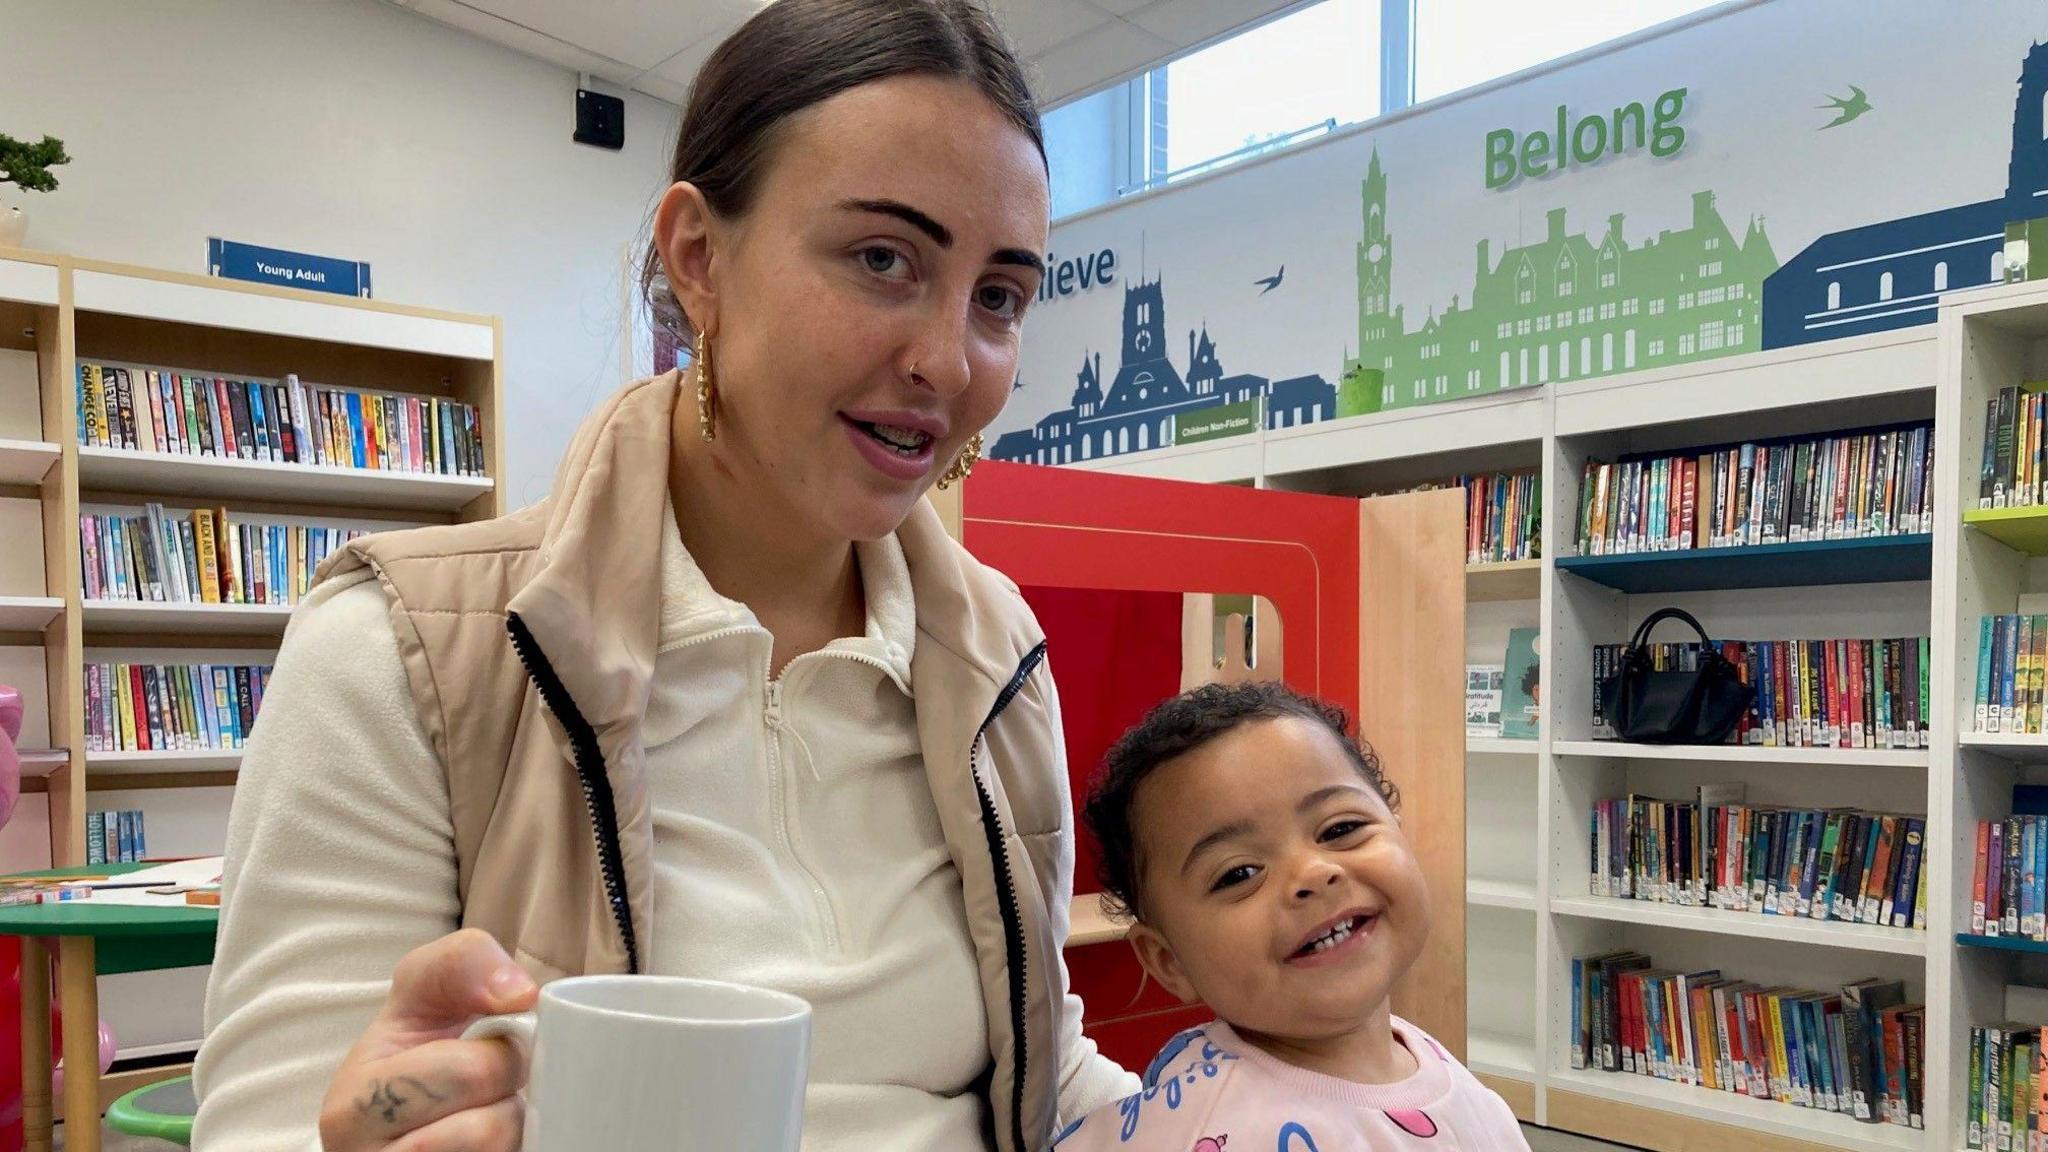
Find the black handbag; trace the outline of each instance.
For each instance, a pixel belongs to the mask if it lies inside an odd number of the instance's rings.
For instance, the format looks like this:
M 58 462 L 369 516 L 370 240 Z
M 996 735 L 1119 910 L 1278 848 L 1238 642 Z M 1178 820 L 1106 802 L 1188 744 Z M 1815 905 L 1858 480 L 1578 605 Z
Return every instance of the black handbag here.
M 1617 670 L 1599 686 L 1604 716 L 1622 741 L 1653 744 L 1717 744 L 1733 733 L 1755 695 L 1755 687 L 1742 681 L 1740 668 L 1724 657 L 1695 618 L 1679 608 L 1664 608 L 1650 615 L 1636 630 Z M 1695 670 L 1654 670 L 1647 640 L 1655 625 L 1668 618 L 1688 623 L 1699 636 L 1701 646 Z

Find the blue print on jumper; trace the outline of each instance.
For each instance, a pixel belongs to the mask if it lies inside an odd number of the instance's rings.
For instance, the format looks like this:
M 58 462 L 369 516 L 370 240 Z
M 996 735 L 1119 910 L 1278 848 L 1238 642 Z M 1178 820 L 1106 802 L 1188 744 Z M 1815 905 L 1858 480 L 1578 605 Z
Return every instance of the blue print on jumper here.
M 1320 1152 L 1310 1132 L 1298 1122 L 1289 1122 L 1280 1129 L 1278 1139 L 1277 1152 L 1292 1152 L 1296 1147 L 1295 1138 L 1299 1137 L 1300 1145 L 1308 1152 Z
M 1137 1132 L 1145 1104 L 1162 1096 L 1169 1111 L 1177 1110 L 1183 1099 L 1182 1076 L 1174 1075 L 1166 1078 L 1162 1083 L 1146 1088 L 1143 1092 L 1125 1098 L 1118 1103 L 1118 1110 L 1123 1118 L 1119 1143 L 1129 1143 Z M 1215 1058 L 1229 1060 L 1236 1059 L 1205 1043 L 1203 1063 L 1191 1066 L 1185 1076 L 1185 1082 L 1192 1085 L 1200 1079 L 1213 1079 L 1219 1075 L 1221 1070 Z

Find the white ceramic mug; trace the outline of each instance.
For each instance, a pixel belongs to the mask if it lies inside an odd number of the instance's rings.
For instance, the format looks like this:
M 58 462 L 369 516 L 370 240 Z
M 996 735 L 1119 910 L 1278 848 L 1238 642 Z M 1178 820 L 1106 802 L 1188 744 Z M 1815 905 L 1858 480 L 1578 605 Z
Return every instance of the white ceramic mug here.
M 530 1056 L 525 1147 L 532 1152 L 798 1152 L 808 1064 L 811 1007 L 799 997 L 744 985 L 683 978 L 613 975 L 563 978 L 542 987 L 536 1012 L 485 1018 L 466 1031 L 467 1038 L 505 1037 L 520 1045 Z

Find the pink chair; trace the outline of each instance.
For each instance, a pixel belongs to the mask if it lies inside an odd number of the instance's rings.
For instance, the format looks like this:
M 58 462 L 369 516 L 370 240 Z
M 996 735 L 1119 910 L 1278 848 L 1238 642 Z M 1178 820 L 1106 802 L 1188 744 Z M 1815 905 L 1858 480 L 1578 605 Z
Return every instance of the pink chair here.
M 0 827 L 7 824 L 18 802 L 20 791 L 20 760 L 14 744 L 21 730 L 22 716 L 22 702 L 19 690 L 0 683 Z

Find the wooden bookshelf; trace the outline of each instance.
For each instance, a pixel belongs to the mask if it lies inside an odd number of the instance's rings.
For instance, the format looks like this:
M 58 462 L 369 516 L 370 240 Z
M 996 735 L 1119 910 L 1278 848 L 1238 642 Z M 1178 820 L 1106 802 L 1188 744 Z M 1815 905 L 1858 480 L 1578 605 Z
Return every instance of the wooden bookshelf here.
M 52 865 L 83 865 L 87 791 L 232 785 L 242 755 L 236 750 L 87 752 L 84 666 L 121 652 L 154 652 L 153 663 L 224 662 L 186 654 L 208 648 L 237 652 L 236 662 L 269 663 L 293 609 L 286 605 L 192 604 L 84 598 L 78 514 L 86 505 L 137 508 L 146 500 L 351 525 L 442 523 L 491 517 L 503 510 L 502 338 L 496 318 L 309 293 L 72 257 L 0 249 L 0 317 L 9 332 L 30 330 L 40 381 L 40 440 L 0 439 L 0 487 L 31 488 L 43 509 L 43 588 L 0 590 L 0 634 L 40 640 L 48 679 L 41 694 L 53 750 L 31 753 L 29 772 L 48 795 Z M 130 451 L 80 444 L 76 397 L 77 364 L 88 361 L 152 366 L 242 378 L 277 379 L 289 373 L 324 386 L 442 398 L 476 407 L 483 431 L 485 476 L 458 477 Z
M 1538 559 L 1467 565 L 1466 571 L 1466 598 L 1468 602 L 1484 602 L 1534 600 L 1540 596 L 1544 562 Z

